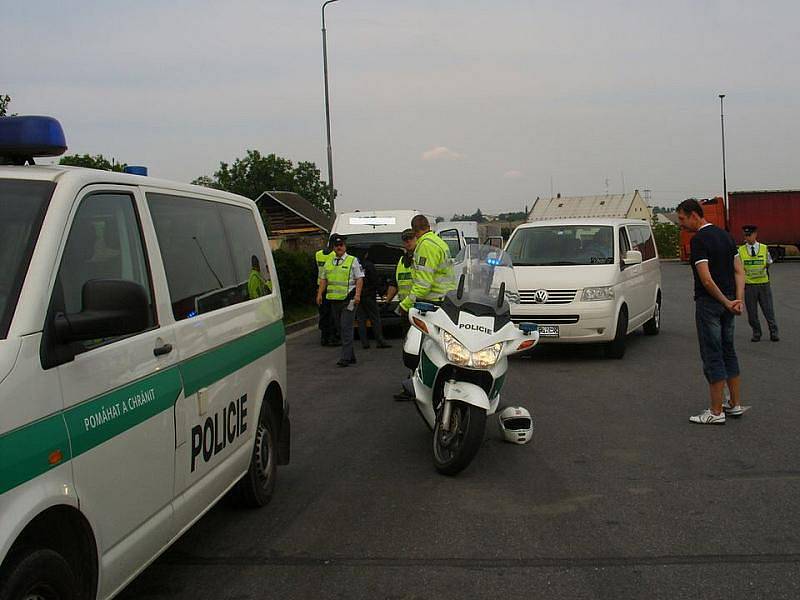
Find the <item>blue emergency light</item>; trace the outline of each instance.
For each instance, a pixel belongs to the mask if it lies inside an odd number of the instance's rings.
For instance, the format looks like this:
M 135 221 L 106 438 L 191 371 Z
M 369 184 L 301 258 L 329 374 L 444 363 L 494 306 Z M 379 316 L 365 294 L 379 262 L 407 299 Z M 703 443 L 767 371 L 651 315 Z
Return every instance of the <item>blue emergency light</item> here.
M 124 168 L 124 172 L 130 174 L 138 175 L 143 176 L 148 176 L 148 169 L 144 166 L 140 166 L 130 165 L 125 167 Z
M 60 156 L 67 150 L 67 146 L 64 133 L 60 124 L 56 119 L 46 116 L 13 116 L 0 118 L 0 164 L 23 165 L 27 163 L 34 164 L 34 157 L 49 157 Z

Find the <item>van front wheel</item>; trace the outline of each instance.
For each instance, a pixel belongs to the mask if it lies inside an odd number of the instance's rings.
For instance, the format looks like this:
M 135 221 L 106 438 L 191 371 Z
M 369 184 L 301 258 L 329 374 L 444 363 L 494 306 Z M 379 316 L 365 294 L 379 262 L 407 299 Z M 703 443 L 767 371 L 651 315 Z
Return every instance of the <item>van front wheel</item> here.
M 610 358 L 621 359 L 624 357 L 626 344 L 628 321 L 627 309 L 623 306 L 618 315 L 616 332 L 613 341 L 609 342 L 606 347 L 606 356 Z
M 4 573 L 0 574 L 0 600 L 21 600 L 25 599 L 60 600 L 71 600 L 79 597 L 77 582 L 68 562 L 58 553 L 49 549 L 39 549 L 17 555 L 10 563 Z

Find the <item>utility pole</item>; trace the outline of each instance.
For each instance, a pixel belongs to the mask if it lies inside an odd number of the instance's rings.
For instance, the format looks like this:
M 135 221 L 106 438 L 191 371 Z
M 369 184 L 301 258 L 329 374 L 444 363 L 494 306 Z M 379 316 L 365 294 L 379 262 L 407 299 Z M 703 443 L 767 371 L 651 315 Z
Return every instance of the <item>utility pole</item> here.
M 328 71 L 327 54 L 325 19 L 325 7 L 330 4 L 339 0 L 328 0 L 322 4 L 322 28 L 323 50 L 324 76 L 325 106 L 326 122 L 327 144 L 328 177 L 329 181 L 329 198 L 331 217 L 335 219 L 334 188 L 332 157 L 331 132 L 330 118 L 329 97 Z
M 721 133 L 722 147 L 723 184 L 723 205 L 725 209 L 726 218 L 727 220 L 728 202 L 726 175 L 725 137 L 724 134 L 724 116 L 723 105 L 725 94 L 719 94 L 720 102 Z

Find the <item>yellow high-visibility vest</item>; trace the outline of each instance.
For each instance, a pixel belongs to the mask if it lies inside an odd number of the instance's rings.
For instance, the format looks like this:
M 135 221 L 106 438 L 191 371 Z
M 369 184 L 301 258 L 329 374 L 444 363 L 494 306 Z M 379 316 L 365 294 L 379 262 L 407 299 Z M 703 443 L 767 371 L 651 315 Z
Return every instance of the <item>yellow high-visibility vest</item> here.
M 739 255 L 744 267 L 746 284 L 761 284 L 768 283 L 769 279 L 767 270 L 768 260 L 768 247 L 761 242 L 756 256 L 751 256 L 749 252 L 746 244 L 739 247 Z
M 326 296 L 327 300 L 342 300 L 346 299 L 349 290 L 350 272 L 355 260 L 354 256 L 348 255 L 341 264 L 335 266 L 335 258 L 326 262 L 324 267 L 327 281 Z

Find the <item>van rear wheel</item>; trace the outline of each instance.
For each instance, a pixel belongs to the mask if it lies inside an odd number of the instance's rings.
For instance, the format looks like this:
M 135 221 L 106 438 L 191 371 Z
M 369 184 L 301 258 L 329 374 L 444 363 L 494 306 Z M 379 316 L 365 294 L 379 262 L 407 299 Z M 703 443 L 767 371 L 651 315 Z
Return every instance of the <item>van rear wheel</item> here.
M 645 323 L 643 328 L 646 335 L 656 335 L 660 332 L 661 320 L 661 300 L 659 296 L 656 302 L 654 310 L 653 317 Z
M 259 508 L 269 503 L 273 494 L 277 476 L 276 429 L 269 406 L 265 402 L 262 406 L 262 415 L 259 420 L 255 436 L 255 442 L 248 471 L 237 484 L 234 490 L 234 497 L 240 505 L 249 508 Z
M 72 600 L 79 597 L 79 591 L 75 577 L 69 564 L 61 554 L 49 549 L 39 549 L 17 554 L 0 575 L 0 600 Z

